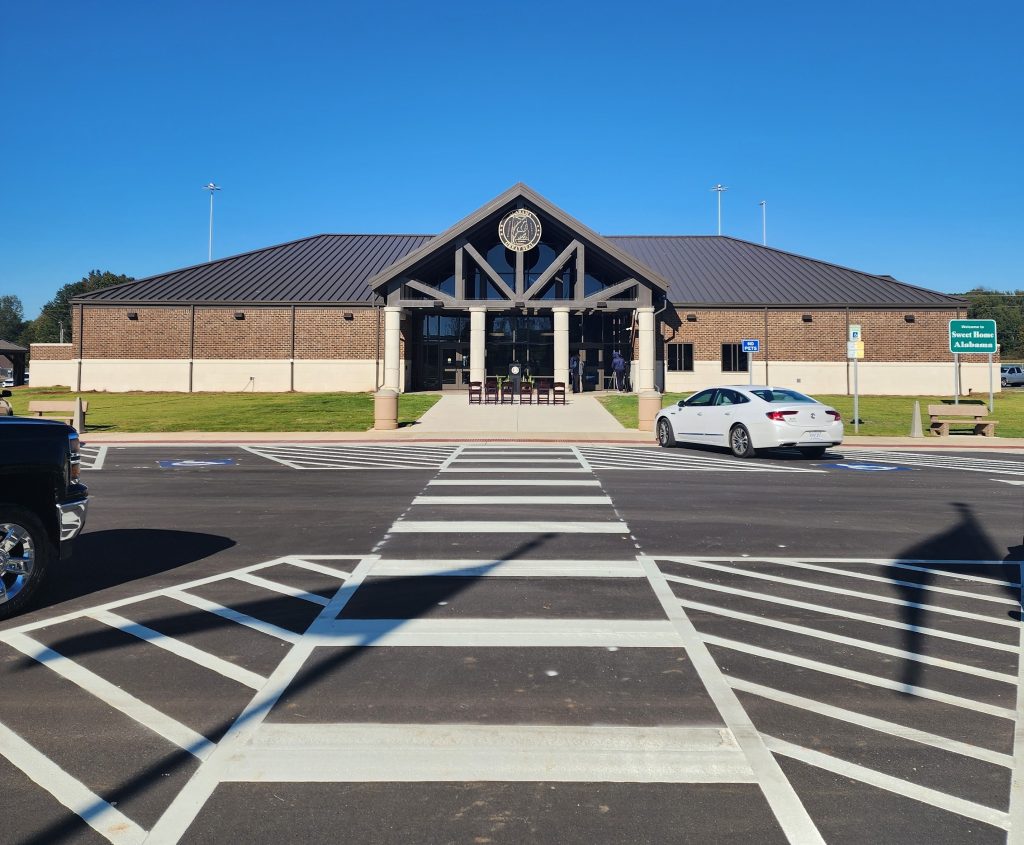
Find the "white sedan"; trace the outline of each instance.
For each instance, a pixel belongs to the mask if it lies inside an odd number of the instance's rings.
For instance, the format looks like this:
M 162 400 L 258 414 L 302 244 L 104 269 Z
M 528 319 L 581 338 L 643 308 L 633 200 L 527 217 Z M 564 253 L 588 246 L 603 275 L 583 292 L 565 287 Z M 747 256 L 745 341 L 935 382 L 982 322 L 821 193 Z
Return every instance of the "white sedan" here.
M 721 386 L 707 389 L 660 411 L 654 422 L 659 444 L 666 448 L 682 442 L 728 447 L 736 457 L 751 457 L 760 449 L 794 447 L 807 457 L 820 458 L 829 446 L 839 445 L 843 438 L 843 425 L 838 411 L 792 389 L 766 386 Z

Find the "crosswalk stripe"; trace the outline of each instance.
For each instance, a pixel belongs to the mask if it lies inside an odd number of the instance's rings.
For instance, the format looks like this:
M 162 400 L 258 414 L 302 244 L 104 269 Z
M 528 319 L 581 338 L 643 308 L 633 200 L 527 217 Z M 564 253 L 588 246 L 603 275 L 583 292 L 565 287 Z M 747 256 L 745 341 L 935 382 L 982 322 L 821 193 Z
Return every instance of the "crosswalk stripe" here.
M 438 472 L 447 473 L 488 473 L 492 474 L 501 473 L 539 473 L 543 474 L 556 473 L 571 473 L 590 474 L 590 470 L 580 467 L 575 468 L 559 467 L 530 468 L 518 467 L 499 467 L 489 466 L 487 467 L 442 467 Z
M 140 624 L 108 611 L 91 611 L 88 616 L 108 626 L 129 634 L 169 652 L 253 689 L 259 689 L 266 681 L 265 677 L 207 652 L 201 650 L 185 642 L 166 635 Z
M 856 764 L 764 734 L 764 742 L 772 752 L 797 760 L 811 766 L 885 790 L 980 822 L 998 827 L 1004 830 L 1009 829 L 1009 817 L 1007 813 L 926 787 Z
M 427 486 L 500 486 L 504 487 L 515 486 L 524 486 L 601 487 L 600 481 L 594 480 L 560 479 L 469 479 L 461 480 L 433 479 L 427 482 Z
M 541 505 L 545 504 L 562 505 L 612 505 L 611 499 L 607 496 L 490 496 L 483 495 L 473 496 L 444 496 L 422 495 L 414 498 L 413 505 Z
M 319 725 L 265 725 L 249 747 L 240 750 L 227 777 L 231 780 L 265 780 L 277 782 L 544 781 L 659 783 L 746 783 L 757 782 L 748 762 L 728 729 L 717 727 L 628 727 L 612 726 L 355 724 Z
M 771 650 L 748 643 L 708 634 L 701 633 L 701 638 L 706 644 L 718 646 L 749 655 L 795 666 L 897 692 L 923 698 L 1012 721 L 1016 714 L 1013 710 L 927 688 L 904 683 L 810 659 L 787 653 Z
M 200 759 L 205 759 L 216 745 L 197 732 L 163 713 L 63 655 L 22 634 L 12 634 L 5 639 L 7 643 L 139 724 Z
M 413 560 L 389 559 L 378 562 L 373 570 L 375 576 L 390 576 L 505 577 L 643 577 L 643 572 L 636 560 L 548 560 L 522 559 L 487 561 L 477 560 Z
M 392 533 L 507 533 L 511 534 L 530 533 L 561 534 L 629 534 L 629 529 L 625 522 L 618 521 L 612 522 L 586 521 L 580 522 L 560 521 L 427 521 L 401 520 L 395 522 L 388 531 Z
M 942 736 L 831 705 L 732 676 L 726 675 L 726 680 L 733 689 L 813 713 L 928 746 L 944 751 L 976 759 L 1006 768 L 1013 768 L 1013 756 Z

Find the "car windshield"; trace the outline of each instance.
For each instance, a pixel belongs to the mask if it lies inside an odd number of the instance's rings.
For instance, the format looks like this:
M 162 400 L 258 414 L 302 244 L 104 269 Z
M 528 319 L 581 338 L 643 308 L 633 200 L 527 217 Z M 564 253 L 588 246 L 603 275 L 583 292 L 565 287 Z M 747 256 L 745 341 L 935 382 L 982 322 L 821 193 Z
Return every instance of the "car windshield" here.
M 755 389 L 750 392 L 767 402 L 772 403 L 817 403 L 814 399 L 796 391 L 788 389 L 779 389 Z

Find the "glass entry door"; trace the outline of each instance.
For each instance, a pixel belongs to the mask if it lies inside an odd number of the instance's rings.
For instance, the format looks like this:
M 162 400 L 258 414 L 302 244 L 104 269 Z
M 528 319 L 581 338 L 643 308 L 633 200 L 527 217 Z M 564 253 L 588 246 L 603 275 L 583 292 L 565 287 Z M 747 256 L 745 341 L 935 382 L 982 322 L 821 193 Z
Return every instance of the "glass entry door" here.
M 466 388 L 469 378 L 469 346 L 462 344 L 440 345 L 440 353 L 439 357 L 441 389 L 445 390 Z

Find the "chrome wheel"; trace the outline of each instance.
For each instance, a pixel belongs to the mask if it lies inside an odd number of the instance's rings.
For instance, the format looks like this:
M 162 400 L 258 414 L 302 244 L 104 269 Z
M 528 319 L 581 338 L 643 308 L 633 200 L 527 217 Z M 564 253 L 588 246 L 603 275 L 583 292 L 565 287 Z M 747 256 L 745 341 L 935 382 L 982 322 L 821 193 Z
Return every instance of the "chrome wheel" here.
M 670 426 L 667 420 L 663 418 L 658 422 L 657 431 L 657 436 L 660 447 L 670 447 L 675 445 L 675 439 Z
M 25 589 L 32 576 L 36 559 L 36 544 L 29 529 L 18 523 L 0 523 L 0 586 L 3 590 L 0 594 L 0 603 L 5 603 L 13 600 Z
M 748 457 L 754 454 L 748 430 L 743 425 L 737 425 L 731 430 L 729 438 L 730 448 L 733 454 L 737 457 Z

